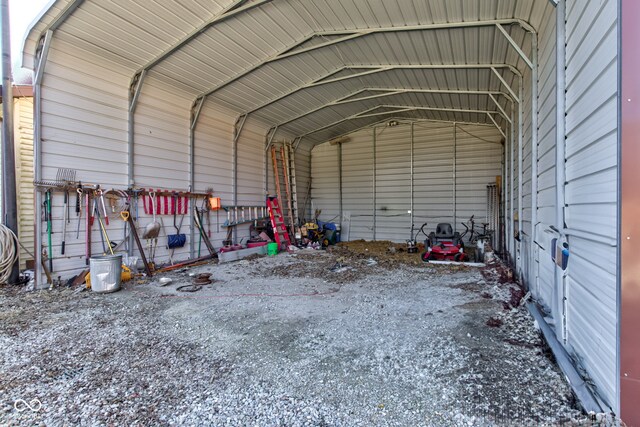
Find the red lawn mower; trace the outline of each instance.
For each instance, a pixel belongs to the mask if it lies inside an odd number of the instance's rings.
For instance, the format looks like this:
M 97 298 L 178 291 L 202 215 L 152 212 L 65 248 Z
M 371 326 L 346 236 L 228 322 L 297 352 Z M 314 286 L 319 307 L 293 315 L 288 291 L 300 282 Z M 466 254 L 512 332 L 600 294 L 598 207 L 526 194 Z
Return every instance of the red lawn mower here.
M 426 251 L 422 256 L 422 260 L 426 262 L 433 260 L 441 260 L 461 262 L 467 259 L 464 249 L 464 244 L 458 231 L 454 233 L 451 224 L 447 223 L 439 223 L 436 228 L 435 232 L 431 232 L 425 242 Z

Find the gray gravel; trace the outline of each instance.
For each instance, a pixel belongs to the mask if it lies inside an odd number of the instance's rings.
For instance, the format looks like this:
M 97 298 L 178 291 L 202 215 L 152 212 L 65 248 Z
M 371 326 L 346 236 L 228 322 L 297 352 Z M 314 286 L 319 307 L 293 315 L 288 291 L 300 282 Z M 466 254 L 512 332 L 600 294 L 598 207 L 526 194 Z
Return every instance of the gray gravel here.
M 104 295 L 67 289 L 26 293 L 15 289 L 0 289 L 0 425 L 95 426 L 121 425 L 308 426 L 426 426 L 469 425 L 583 425 L 584 419 L 574 405 L 569 386 L 549 358 L 531 319 L 524 308 L 509 303 L 516 285 L 500 283 L 495 269 L 431 266 L 384 269 L 365 260 L 336 260 L 335 255 L 321 253 L 279 256 L 219 265 L 207 265 L 171 274 L 173 284 L 161 288 L 157 281 L 127 286 L 126 290 Z M 186 294 L 176 291 L 177 286 L 190 283 L 188 273 L 211 272 L 215 281 L 198 292 Z M 43 404 L 40 410 L 18 412 L 13 405 L 19 398 L 29 402 L 36 398 Z

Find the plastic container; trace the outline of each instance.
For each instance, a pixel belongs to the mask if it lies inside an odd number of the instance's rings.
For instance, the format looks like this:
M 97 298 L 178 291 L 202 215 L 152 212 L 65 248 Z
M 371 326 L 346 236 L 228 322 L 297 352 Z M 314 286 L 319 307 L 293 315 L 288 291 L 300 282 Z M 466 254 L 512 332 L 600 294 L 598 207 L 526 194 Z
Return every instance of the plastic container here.
M 265 246 L 269 243 L 266 241 L 248 241 L 247 244 L 247 248 L 251 248 Z
M 267 252 L 268 256 L 274 256 L 278 254 L 278 244 L 274 242 L 272 242 L 267 244 Z
M 90 273 L 91 287 L 92 291 L 100 293 L 106 293 L 118 291 L 120 289 L 122 269 L 122 255 L 108 255 L 104 256 L 90 257 Z

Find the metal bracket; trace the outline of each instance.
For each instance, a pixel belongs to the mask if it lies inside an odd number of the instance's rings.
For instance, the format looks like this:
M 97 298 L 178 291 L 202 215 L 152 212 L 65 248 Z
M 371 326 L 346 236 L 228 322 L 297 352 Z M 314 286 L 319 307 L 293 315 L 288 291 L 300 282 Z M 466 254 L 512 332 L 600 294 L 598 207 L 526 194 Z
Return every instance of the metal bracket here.
M 506 81 L 502 75 L 498 72 L 496 67 L 491 67 L 491 69 L 498 78 L 506 88 L 511 95 L 515 102 L 520 103 L 520 99 L 515 93 L 511 87 Z M 519 78 L 521 75 L 520 73 Z
M 511 120 L 510 119 L 506 112 L 498 102 L 496 98 L 490 93 L 488 95 L 502 114 L 506 121 L 510 124 L 511 124 Z
M 144 70 L 135 74 L 131 81 L 129 89 L 129 112 L 134 113 L 137 105 L 137 102 L 139 98 L 144 80 L 146 76 L 146 70 Z
M 190 129 L 195 130 L 196 125 L 202 110 L 205 99 L 202 97 L 196 98 L 192 104 L 190 114 Z
M 239 116 L 238 117 L 234 125 L 234 130 L 233 139 L 235 143 L 239 138 L 244 126 L 248 116 L 246 113 Z
M 277 132 L 278 128 L 278 126 L 272 126 L 268 131 L 266 136 L 267 144 L 266 142 L 265 152 L 267 152 L 271 147 L 274 138 Z
M 487 115 L 504 138 L 506 139 L 506 134 L 498 124 L 494 117 L 492 117 L 490 113 L 487 113 Z
M 496 26 L 504 36 L 512 47 L 513 47 L 521 58 L 527 65 L 531 69 L 533 69 L 533 63 L 520 47 L 504 28 L 501 24 L 496 24 Z

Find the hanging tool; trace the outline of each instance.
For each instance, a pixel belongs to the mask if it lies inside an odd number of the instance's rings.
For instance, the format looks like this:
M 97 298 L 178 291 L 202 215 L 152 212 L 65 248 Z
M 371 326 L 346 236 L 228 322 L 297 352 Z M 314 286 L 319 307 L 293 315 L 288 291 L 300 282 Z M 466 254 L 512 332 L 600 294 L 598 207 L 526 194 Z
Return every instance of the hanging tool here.
M 200 213 L 198 208 L 194 206 L 194 218 L 202 239 L 211 255 L 215 255 L 216 252 L 207 236 L 202 223 Z
M 103 253 L 104 255 L 107 252 L 106 245 L 104 237 L 104 233 L 102 233 L 102 222 L 100 218 L 101 213 L 100 215 L 99 201 L 97 197 L 94 197 L 93 204 L 93 208 L 94 214 L 97 218 L 100 226 L 100 234 L 102 243 Z
M 65 253 L 65 248 L 66 230 L 68 219 L 69 213 L 68 206 L 68 202 L 69 194 L 66 188 L 65 188 L 64 192 L 63 211 L 63 228 L 62 235 L 61 250 L 61 254 L 64 255 Z
M 180 227 L 177 226 L 176 221 L 177 213 L 175 209 L 178 196 L 176 192 L 172 196 L 173 216 L 173 225 L 177 234 L 167 235 L 167 245 L 169 249 L 172 249 L 172 255 L 173 253 L 173 249 L 177 248 L 181 248 L 185 245 L 186 241 L 186 234 L 180 234 Z
M 51 205 L 52 201 L 51 196 L 51 189 L 48 189 L 45 193 L 45 219 L 47 222 L 48 246 L 49 268 L 49 273 L 53 272 L 52 246 L 52 228 L 51 211 L 52 213 Z
M 154 191 L 149 193 L 150 199 L 150 207 L 153 214 L 153 221 L 146 226 L 142 237 L 145 239 L 152 239 L 157 238 L 158 234 L 159 234 L 161 225 L 156 219 L 156 207 L 154 203 L 155 195 Z
M 81 205 L 81 199 L 83 191 L 81 182 L 79 182 L 77 187 L 76 188 L 76 204 L 75 209 L 77 217 L 77 226 L 76 239 L 80 238 L 79 237 L 81 218 L 81 212 L 82 214 Z
M 98 208 L 102 207 L 102 215 L 105 219 L 106 225 L 109 225 L 109 219 L 104 200 L 104 194 L 100 186 L 97 186 L 97 191 L 99 200 L 99 204 Z
M 104 222 L 103 222 L 100 214 L 98 211 L 98 220 L 102 231 L 103 239 L 103 250 L 105 245 L 105 240 L 107 245 L 107 246 L 111 255 L 115 255 L 114 254 L 112 243 L 109 239 L 105 226 Z M 106 255 L 106 250 L 104 250 L 104 251 Z
M 153 275 L 151 270 L 145 254 L 144 249 L 141 243 L 132 217 L 128 206 L 126 211 L 121 214 L 123 214 L 122 219 L 127 221 L 129 225 L 141 257 L 147 274 L 150 278 Z
M 91 229 L 93 222 L 93 218 L 90 211 L 91 201 L 91 193 L 89 191 L 85 195 L 85 211 L 86 215 L 85 222 L 85 247 L 86 265 L 90 265 L 91 251 Z

